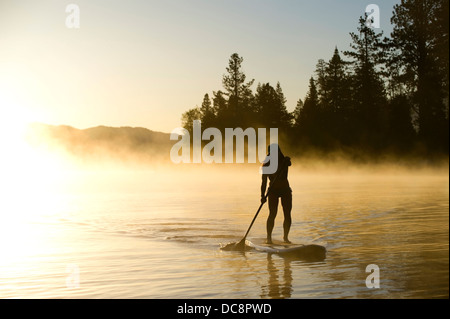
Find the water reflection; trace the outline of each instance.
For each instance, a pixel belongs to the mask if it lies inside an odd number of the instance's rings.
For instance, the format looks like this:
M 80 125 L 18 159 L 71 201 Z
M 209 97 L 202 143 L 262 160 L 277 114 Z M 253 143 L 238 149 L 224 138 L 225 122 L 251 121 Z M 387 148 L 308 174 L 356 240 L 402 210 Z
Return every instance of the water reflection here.
M 272 254 L 267 254 L 267 271 L 268 275 L 267 280 L 267 284 L 261 286 L 261 298 L 279 299 L 283 299 L 290 298 L 293 291 L 293 285 L 292 287 L 293 278 L 293 274 L 291 266 L 291 260 L 287 258 L 282 258 L 282 267 L 277 268 L 275 261 Z

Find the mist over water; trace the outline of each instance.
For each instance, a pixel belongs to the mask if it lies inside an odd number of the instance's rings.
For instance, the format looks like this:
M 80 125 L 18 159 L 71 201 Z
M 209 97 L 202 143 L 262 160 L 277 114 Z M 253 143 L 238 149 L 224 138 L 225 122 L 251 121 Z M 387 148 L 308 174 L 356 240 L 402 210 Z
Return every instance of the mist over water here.
M 2 277 L 0 296 L 6 298 L 82 297 L 87 298 L 448 298 L 448 217 L 449 207 L 448 168 L 402 167 L 398 164 L 352 165 L 343 161 L 332 162 L 295 158 L 288 174 L 293 194 L 293 221 L 290 238 L 295 243 L 324 245 L 327 249 L 327 258 L 320 262 L 307 262 L 254 251 L 242 253 L 220 251 L 219 244 L 240 240 L 244 234 L 259 205 L 261 178 L 258 165 L 178 165 L 156 162 L 145 165 L 103 160 L 96 163 L 71 159 L 53 170 L 58 170 L 38 187 L 15 189 L 22 201 L 4 201 L 2 209 L 1 255 L 0 270 Z M 367 289 L 365 282 L 368 275 L 365 271 L 368 264 L 379 265 L 381 280 L 379 289 Z M 265 226 L 268 210 L 265 205 L 248 238 L 259 240 L 265 239 Z M 282 215 L 280 206 L 273 238 L 282 239 Z M 79 286 L 67 285 L 74 276 L 78 278 Z

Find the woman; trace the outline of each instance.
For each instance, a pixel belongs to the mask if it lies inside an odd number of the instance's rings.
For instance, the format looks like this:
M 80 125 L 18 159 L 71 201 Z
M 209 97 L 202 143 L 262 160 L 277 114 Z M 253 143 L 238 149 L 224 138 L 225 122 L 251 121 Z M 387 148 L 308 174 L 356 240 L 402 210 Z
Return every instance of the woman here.
M 288 180 L 288 167 L 291 166 L 291 161 L 289 157 L 285 157 L 277 144 L 270 144 L 268 150 L 268 154 L 264 162 L 262 171 L 261 198 L 262 203 L 266 202 L 266 197 L 265 193 L 267 185 L 267 179 L 271 180 L 270 181 L 268 195 L 269 215 L 266 226 L 267 230 L 267 243 L 272 245 L 272 233 L 278 209 L 279 198 L 280 197 L 284 215 L 284 224 L 283 222 L 284 236 L 283 238 L 285 243 L 290 243 L 288 237 L 292 221 L 291 219 L 292 201 L 292 192 Z M 264 167 L 270 166 L 270 154 L 271 150 L 275 152 L 278 148 L 278 164 L 277 171 L 272 174 L 264 174 Z

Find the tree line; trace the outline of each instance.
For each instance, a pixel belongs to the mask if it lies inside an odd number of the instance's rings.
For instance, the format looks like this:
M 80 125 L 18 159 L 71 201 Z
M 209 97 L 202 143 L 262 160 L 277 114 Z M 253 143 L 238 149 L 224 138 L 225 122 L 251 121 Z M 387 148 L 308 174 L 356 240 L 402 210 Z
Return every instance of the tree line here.
M 318 60 L 315 71 L 309 81 L 309 89 L 304 99 L 299 99 L 293 113 L 287 110 L 285 97 L 279 82 L 274 86 L 269 83 L 258 83 L 255 92 L 251 89 L 255 80 L 248 80 L 242 69 L 243 58 L 236 53 L 232 54 L 222 80 L 223 89 L 204 95 L 201 106 L 189 110 L 182 115 L 182 126 L 192 132 L 193 120 L 202 120 L 202 128 L 215 127 L 223 131 L 228 127 L 278 128 L 280 137 L 291 150 L 304 150 L 310 148 L 326 151 L 345 149 L 361 150 L 374 154 L 386 152 L 402 153 L 419 152 L 423 154 L 448 154 L 449 134 L 449 42 L 449 0 L 402 0 L 400 4 L 395 5 L 391 22 L 394 29 L 388 38 L 368 24 L 367 16 L 360 17 L 356 32 L 350 33 L 351 42 L 348 50 L 341 52 L 336 48 L 329 61 L 322 59 Z

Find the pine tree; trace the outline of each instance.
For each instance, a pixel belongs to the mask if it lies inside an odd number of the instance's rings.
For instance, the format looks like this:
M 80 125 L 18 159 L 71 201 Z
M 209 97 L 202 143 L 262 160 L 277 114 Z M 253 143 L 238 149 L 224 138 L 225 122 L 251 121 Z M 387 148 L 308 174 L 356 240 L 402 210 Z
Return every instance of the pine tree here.
M 319 99 L 321 104 L 325 104 L 325 100 L 326 100 L 328 95 L 326 79 L 327 69 L 327 64 L 324 59 L 319 59 L 318 63 L 316 65 L 316 71 L 315 71 L 317 78 L 316 83 L 317 81 L 317 87 Z
M 297 102 L 296 107 L 292 113 L 291 117 L 292 119 L 292 125 L 294 129 L 294 133 L 296 130 L 300 125 L 300 115 L 304 106 L 302 99 L 299 99 Z
M 216 116 L 214 112 L 214 107 L 213 109 L 212 104 L 208 94 L 205 94 L 204 97 L 200 110 L 201 114 L 202 124 L 202 128 L 207 128 L 216 126 L 215 125 L 215 120 Z
M 400 4 L 395 5 L 391 22 L 394 26 L 391 34 L 393 50 L 396 54 L 390 57 L 401 67 L 401 73 L 409 80 L 406 84 L 410 87 L 408 91 L 412 93 L 413 107 L 417 114 L 417 125 L 422 141 L 432 149 L 445 149 L 448 153 L 448 116 L 444 100 L 448 95 L 448 0 L 402 0 Z M 446 49 L 442 50 L 442 42 L 447 43 Z M 444 72 L 447 64 L 447 73 Z
M 347 71 L 347 63 L 341 59 L 337 46 L 332 57 L 326 66 L 321 63 L 319 65 L 322 69 L 325 66 L 325 70 L 321 70 L 320 81 L 320 108 L 322 109 L 323 133 L 325 135 L 329 145 L 342 141 L 347 134 L 349 127 L 348 121 L 352 114 L 352 103 L 350 103 L 351 83 Z
M 385 61 L 384 51 L 382 45 L 382 33 L 377 33 L 370 27 L 366 25 L 367 16 L 359 19 L 358 33 L 350 33 L 353 42 L 349 46 L 354 50 L 343 52 L 352 59 L 351 64 L 353 72 L 352 75 L 352 81 L 353 93 L 352 100 L 358 126 L 358 133 L 361 139 L 360 142 L 370 147 L 381 147 L 384 135 L 381 131 L 383 127 L 382 118 L 382 112 L 386 105 L 386 100 L 384 87 L 381 75 L 384 59 Z
M 292 115 L 288 112 L 286 104 L 287 103 L 287 99 L 286 99 L 282 89 L 281 86 L 280 82 L 277 82 L 276 89 L 275 88 L 278 98 L 280 111 L 279 109 L 280 115 L 280 127 L 284 129 L 286 129 L 290 127 L 292 119 Z
M 226 69 L 228 73 L 224 75 L 222 80 L 223 86 L 226 92 L 225 93 L 228 97 L 228 107 L 232 121 L 235 126 L 243 126 L 245 123 L 245 117 L 246 111 L 250 110 L 252 103 L 252 93 L 250 87 L 254 84 L 254 79 L 246 83 L 246 75 L 242 72 L 241 67 L 243 60 L 236 52 L 230 56 L 228 67 Z
M 255 97 L 255 101 L 258 112 L 259 124 L 266 128 L 277 128 L 282 131 L 286 132 L 287 128 L 290 127 L 290 115 L 286 108 L 284 95 L 278 82 L 277 89 L 273 88 L 269 83 L 264 84 L 258 84 L 258 85 Z
M 181 121 L 182 123 L 182 127 L 186 129 L 190 134 L 191 140 L 192 138 L 193 134 L 193 121 L 196 120 L 201 120 L 202 118 L 202 113 L 200 109 L 201 108 L 196 107 L 194 108 L 189 110 L 182 114 L 182 117 Z
M 228 110 L 228 106 L 227 101 L 225 95 L 222 91 L 218 90 L 220 91 L 214 91 L 213 94 L 213 111 L 216 116 L 216 127 L 220 129 L 220 130 L 224 130 L 227 127 L 231 127 L 226 125 L 231 122 L 231 116 L 229 111 Z
M 326 69 L 325 82 L 325 87 L 322 89 L 327 92 L 324 100 L 327 105 L 334 114 L 338 113 L 341 109 L 345 107 L 345 103 L 347 99 L 347 92 L 348 84 L 346 70 L 346 64 L 341 58 L 338 50 L 336 46 L 333 56 L 327 65 Z
M 435 47 L 433 49 L 433 56 L 435 57 L 439 72 L 443 80 L 443 90 L 446 98 L 448 101 L 449 93 L 449 0 L 438 0 L 439 4 L 435 14 L 435 19 L 432 23 L 432 30 L 436 37 Z
M 298 118 L 298 128 L 299 134 L 303 140 L 307 141 L 314 146 L 323 146 L 323 141 L 324 131 L 322 114 L 319 107 L 319 98 L 315 82 L 311 76 L 309 83 L 309 89 L 303 105 L 299 111 Z

